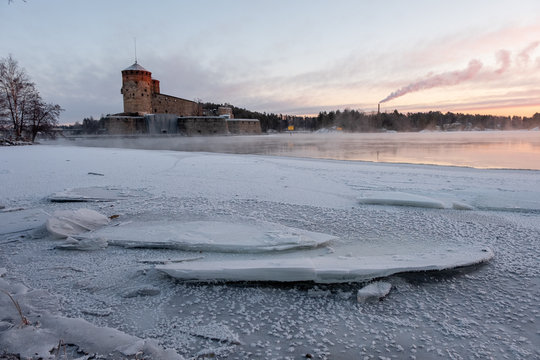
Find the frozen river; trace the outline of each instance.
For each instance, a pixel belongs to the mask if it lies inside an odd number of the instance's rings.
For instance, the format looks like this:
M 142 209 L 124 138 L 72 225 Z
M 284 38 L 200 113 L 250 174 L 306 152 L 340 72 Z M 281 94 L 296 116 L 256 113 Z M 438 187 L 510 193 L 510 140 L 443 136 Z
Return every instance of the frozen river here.
M 146 149 L 161 149 L 166 150 L 271 155 L 342 160 L 462 166 L 479 168 L 530 169 L 540 170 L 540 131 L 486 131 L 484 132 L 432 132 L 410 133 L 332 133 L 328 134 L 312 133 L 301 133 L 254 136 L 183 137 L 84 138 L 78 138 L 76 143 L 89 146 L 115 146 Z
M 384 163 L 382 139 L 398 138 L 412 147 L 423 138 L 433 147 L 442 136 L 447 149 L 452 140 L 463 142 L 468 133 L 423 134 L 304 134 L 249 137 L 127 139 L 130 147 L 165 147 L 175 151 L 189 143 L 191 152 L 70 146 L 25 146 L 0 148 L 0 226 L 0 288 L 8 291 L 18 300 L 31 325 L 19 326 L 21 320 L 9 298 L 0 294 L 0 352 L 20 353 L 29 358 L 58 358 L 49 352 L 62 341 L 68 344 L 69 358 L 146 359 L 294 359 L 375 359 L 538 359 L 540 355 L 540 261 L 540 171 Z M 265 257 L 287 259 L 298 256 L 317 259 L 337 258 L 336 264 L 358 257 L 429 258 L 436 252 L 450 248 L 458 255 L 475 246 L 490 248 L 496 256 L 485 264 L 443 271 L 397 273 L 382 278 L 393 286 L 387 297 L 374 303 L 358 303 L 356 296 L 362 282 L 323 284 L 308 282 L 194 282 L 178 280 L 160 270 L 160 264 L 195 264 L 231 261 L 242 264 Z M 157 238 L 172 226 L 190 223 L 255 224 L 261 221 L 301 230 L 303 234 L 324 233 L 335 239 L 325 246 L 276 254 L 213 251 L 207 247 L 192 249 L 108 246 L 69 250 L 60 246 L 68 240 L 53 237 L 39 226 L 56 211 L 73 211 L 87 208 L 111 218 L 107 232 L 131 225 L 141 241 Z M 357 143 L 352 149 L 378 147 L 380 162 L 344 161 L 299 158 L 310 143 L 332 144 L 332 156 L 326 156 L 321 148 L 311 152 L 319 157 L 335 157 L 338 144 Z M 50 202 L 51 194 L 72 194 L 70 187 L 93 193 L 111 193 L 115 196 L 105 202 Z M 520 139 L 539 137 L 540 132 L 470 134 L 493 143 L 498 136 Z M 258 155 L 210 153 L 234 148 Z M 168 358 L 150 344 L 175 352 Z M 539 150 L 533 139 L 523 147 Z M 76 143 L 99 145 L 95 138 Z M 405 148 L 397 146 L 396 154 L 402 154 Z M 296 157 L 262 155 L 279 153 Z M 480 152 L 475 149 L 465 159 Z

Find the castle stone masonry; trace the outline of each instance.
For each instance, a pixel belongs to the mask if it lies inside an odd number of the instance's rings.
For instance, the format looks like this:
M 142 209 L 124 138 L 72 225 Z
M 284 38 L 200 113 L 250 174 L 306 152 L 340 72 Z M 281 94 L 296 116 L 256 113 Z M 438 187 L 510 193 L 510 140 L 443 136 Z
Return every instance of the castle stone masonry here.
M 203 109 L 200 103 L 160 93 L 160 81 L 152 78 L 151 73 L 136 62 L 122 71 L 122 84 L 121 93 L 123 97 L 124 112 L 119 114 L 111 115 L 104 118 L 104 126 L 109 134 L 167 134 L 200 135 L 235 134 L 261 134 L 261 129 L 259 119 L 233 119 L 232 109 L 228 107 L 218 107 L 218 116 L 203 116 Z
M 160 85 L 159 80 L 152 79 L 151 72 L 147 70 L 137 63 L 135 63 L 122 71 L 122 85 L 121 92 L 123 96 L 124 104 L 124 113 L 135 113 L 142 115 L 153 113 L 169 113 L 181 116 L 198 116 L 202 115 L 202 105 L 196 102 L 160 93 Z

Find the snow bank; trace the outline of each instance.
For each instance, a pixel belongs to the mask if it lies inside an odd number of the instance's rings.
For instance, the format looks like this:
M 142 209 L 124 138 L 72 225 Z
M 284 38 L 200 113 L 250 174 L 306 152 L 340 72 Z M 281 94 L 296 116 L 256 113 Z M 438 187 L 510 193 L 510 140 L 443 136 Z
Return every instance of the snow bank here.
M 470 248 L 449 249 L 430 252 L 406 255 L 385 255 L 360 257 L 324 256 L 311 258 L 300 255 L 294 258 L 286 258 L 270 257 L 246 260 L 199 261 L 195 262 L 159 265 L 155 268 L 164 272 L 175 278 L 186 280 L 209 281 L 217 280 L 226 281 L 276 281 L 280 282 L 311 281 L 318 283 L 329 283 L 360 282 L 391 275 L 396 273 L 448 269 L 476 264 L 489 261 L 494 255 L 491 249 L 487 248 L 470 247 Z
M 52 216 L 48 218 L 45 225 L 50 234 L 59 238 L 66 238 L 70 236 L 79 234 L 97 229 L 108 224 L 109 218 L 93 210 L 83 208 L 76 210 L 55 211 Z
M 231 252 L 248 253 L 305 249 L 319 247 L 337 238 L 327 234 L 307 231 L 288 227 L 278 224 L 266 222 L 246 223 L 237 223 L 217 221 L 193 221 L 189 222 L 171 221 L 149 221 L 147 222 L 132 222 L 104 228 L 75 238 L 81 241 L 100 241 L 104 239 L 111 245 L 134 248 L 162 248 L 192 251 Z

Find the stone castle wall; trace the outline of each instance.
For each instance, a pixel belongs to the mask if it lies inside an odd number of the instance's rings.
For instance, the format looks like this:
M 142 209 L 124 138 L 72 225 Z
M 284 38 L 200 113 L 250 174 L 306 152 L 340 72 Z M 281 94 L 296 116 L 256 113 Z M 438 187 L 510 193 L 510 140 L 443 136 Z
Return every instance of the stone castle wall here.
M 161 113 L 166 114 L 174 114 L 180 116 L 198 116 L 202 115 L 202 105 L 196 102 L 163 94 L 155 93 L 152 95 L 151 112 L 157 114 Z
M 195 117 L 186 117 L 178 118 L 178 128 L 179 132 L 188 136 L 207 135 L 214 135 L 227 134 L 228 132 L 227 123 L 225 118 L 221 117 L 214 117 L 199 116 Z
M 109 135 L 178 134 L 189 136 L 225 135 L 230 134 L 240 135 L 243 134 L 261 134 L 261 129 L 259 120 L 249 119 L 228 119 L 224 117 L 214 116 L 202 116 L 180 117 L 170 114 L 148 114 L 144 116 L 105 116 L 103 125 Z
M 227 119 L 227 125 L 229 133 L 234 134 L 261 134 L 261 128 L 259 120 L 253 119 Z
M 126 116 L 108 116 L 103 119 L 104 123 L 103 125 L 109 135 L 126 135 L 143 134 L 148 133 L 146 122 L 144 117 Z

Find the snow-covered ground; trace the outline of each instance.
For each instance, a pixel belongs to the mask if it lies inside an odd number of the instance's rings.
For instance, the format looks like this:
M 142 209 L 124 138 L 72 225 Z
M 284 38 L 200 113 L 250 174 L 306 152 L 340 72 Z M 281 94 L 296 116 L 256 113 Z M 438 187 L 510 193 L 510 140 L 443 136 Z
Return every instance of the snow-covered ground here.
M 192 358 L 196 357 L 294 359 L 306 357 L 337 359 L 375 358 L 460 359 L 477 358 L 528 359 L 540 357 L 540 261 L 540 171 L 492 170 L 418 165 L 369 163 L 260 156 L 55 146 L 0 147 L 0 258 L 0 287 L 14 296 L 31 325 L 19 327 L 20 318 L 8 295 L 0 293 L 0 351 L 21 352 L 27 357 L 66 342 L 69 358 L 77 358 L 76 346 L 105 357 Z M 441 261 L 446 253 L 473 264 L 481 248 L 496 255 L 484 264 L 441 271 L 395 273 L 383 278 L 392 288 L 381 301 L 359 302 L 361 289 L 366 283 L 259 282 L 204 282 L 176 280 L 161 270 L 169 268 L 209 269 L 206 264 L 249 264 L 253 269 L 269 259 L 278 267 L 301 256 L 316 265 L 332 259 L 333 280 L 337 277 L 335 264 L 376 259 Z M 63 230 L 60 220 L 80 209 L 90 209 L 111 218 L 106 228 L 65 240 L 49 234 L 43 225 L 46 220 Z M 138 233 L 165 239 L 157 247 Z M 85 195 L 91 202 L 66 202 Z M 137 247 L 124 236 L 127 232 L 141 245 Z M 184 237 L 168 236 L 180 227 Z M 254 244 L 249 241 L 249 233 L 256 233 Z

